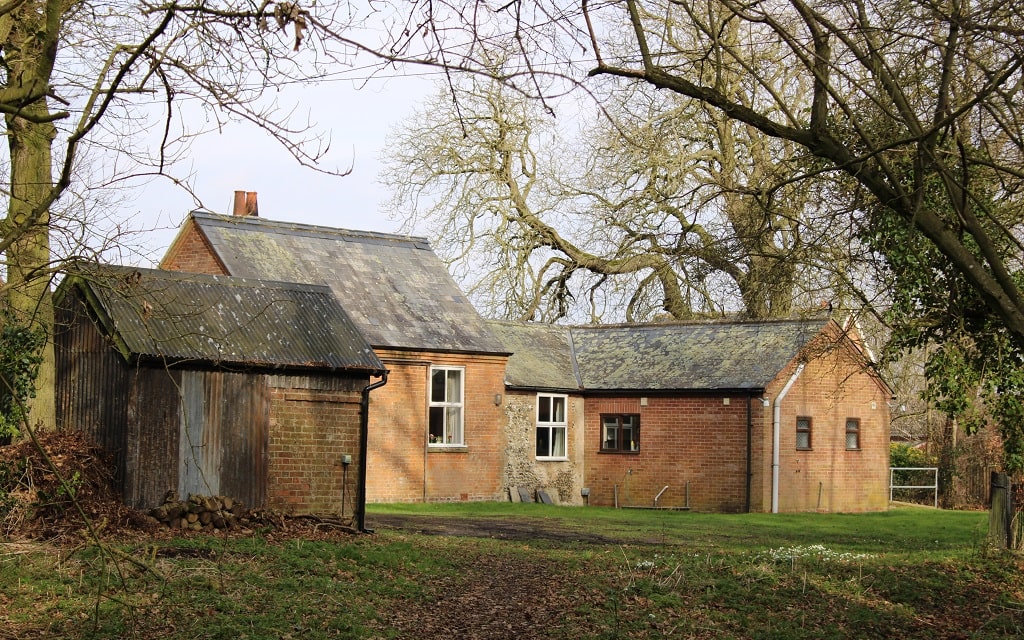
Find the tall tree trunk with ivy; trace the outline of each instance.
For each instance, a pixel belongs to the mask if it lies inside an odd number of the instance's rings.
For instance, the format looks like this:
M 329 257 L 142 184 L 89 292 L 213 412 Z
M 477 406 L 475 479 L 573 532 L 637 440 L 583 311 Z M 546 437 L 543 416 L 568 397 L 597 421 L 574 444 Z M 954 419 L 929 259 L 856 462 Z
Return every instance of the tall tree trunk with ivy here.
M 53 198 L 52 160 L 51 147 L 56 135 L 46 96 L 57 50 L 57 39 L 63 2 L 29 0 L 0 19 L 6 81 L 3 91 L 3 104 L 10 107 L 4 115 L 10 155 L 10 177 L 8 214 L 2 228 L 6 256 L 7 276 L 6 301 L 12 320 L 31 329 L 53 330 L 53 312 L 50 289 L 51 271 L 49 206 Z M 36 394 L 29 401 L 29 423 L 47 428 L 55 427 L 54 360 L 52 341 L 46 340 L 36 382 Z

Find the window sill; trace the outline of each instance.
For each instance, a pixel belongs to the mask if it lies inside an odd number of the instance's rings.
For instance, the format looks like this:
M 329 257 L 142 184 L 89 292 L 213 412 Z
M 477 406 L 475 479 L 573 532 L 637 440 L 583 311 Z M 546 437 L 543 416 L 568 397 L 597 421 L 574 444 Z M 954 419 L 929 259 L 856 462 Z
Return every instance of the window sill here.
M 602 449 L 597 453 L 604 454 L 615 454 L 634 455 L 638 455 L 642 452 L 639 450 L 626 450 L 606 449 Z
M 536 459 L 539 462 L 566 462 L 570 459 L 567 457 L 545 457 L 537 456 Z
M 798 452 L 812 452 L 814 448 L 807 447 L 805 448 L 796 448 L 795 450 Z
M 431 452 L 441 453 L 450 452 L 468 452 L 469 448 L 465 445 L 445 444 L 428 444 L 428 451 Z

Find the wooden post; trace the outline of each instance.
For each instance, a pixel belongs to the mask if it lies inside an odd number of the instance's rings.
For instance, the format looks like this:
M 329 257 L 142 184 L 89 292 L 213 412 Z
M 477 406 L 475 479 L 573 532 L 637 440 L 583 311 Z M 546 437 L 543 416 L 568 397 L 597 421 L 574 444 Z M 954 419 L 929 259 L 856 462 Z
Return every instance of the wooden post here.
M 989 528 L 989 537 L 992 544 L 1002 548 L 1013 548 L 1013 506 L 1012 494 L 1007 474 L 994 471 L 991 474 L 991 493 Z

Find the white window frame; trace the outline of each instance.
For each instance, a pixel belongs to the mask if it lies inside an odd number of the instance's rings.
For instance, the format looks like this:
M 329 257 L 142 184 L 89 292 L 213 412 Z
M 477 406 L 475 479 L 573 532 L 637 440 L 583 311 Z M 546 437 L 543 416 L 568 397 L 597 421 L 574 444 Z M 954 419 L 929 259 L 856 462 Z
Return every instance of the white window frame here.
M 568 417 L 569 405 L 568 396 L 564 394 L 538 393 L 535 405 L 535 451 L 537 460 L 568 460 Z M 542 455 L 537 450 L 540 440 L 540 431 L 546 429 L 549 455 Z M 555 445 L 557 431 L 561 431 L 561 440 L 564 453 L 560 455 L 550 455 Z M 554 419 L 554 409 L 555 400 L 562 400 L 562 420 Z M 546 400 L 549 404 L 548 411 L 549 420 L 542 422 L 541 415 L 542 405 Z
M 435 447 L 465 446 L 465 417 L 464 404 L 465 382 L 465 367 L 449 366 L 431 366 L 427 386 L 428 405 L 427 434 L 428 446 Z M 434 378 L 437 373 L 445 373 L 445 398 L 441 400 L 434 400 Z M 458 388 L 454 398 L 448 388 L 448 373 L 458 372 Z M 432 434 L 431 423 L 436 410 L 440 410 L 441 424 L 441 434 Z M 459 423 L 453 427 L 450 422 L 456 415 Z

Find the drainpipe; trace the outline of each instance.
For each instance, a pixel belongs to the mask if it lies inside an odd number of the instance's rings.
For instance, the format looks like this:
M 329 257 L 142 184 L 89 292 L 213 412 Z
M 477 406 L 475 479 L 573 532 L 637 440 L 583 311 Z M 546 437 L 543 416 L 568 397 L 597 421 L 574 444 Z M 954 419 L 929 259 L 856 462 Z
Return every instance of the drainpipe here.
M 805 364 L 800 363 L 775 400 L 773 410 L 773 431 L 772 476 L 771 513 L 778 513 L 779 487 L 780 445 L 781 419 L 781 403 L 803 371 Z
M 378 382 L 372 383 L 363 389 L 361 394 L 360 411 L 360 465 L 358 477 L 356 515 L 356 527 L 359 532 L 372 533 L 365 525 L 366 494 L 367 457 L 369 395 L 372 390 L 382 387 L 387 383 L 387 369 L 381 372 L 381 378 Z
M 746 460 L 746 473 L 745 512 L 750 514 L 751 508 L 752 476 L 752 404 L 754 396 L 749 394 L 748 398 L 746 416 L 746 447 L 747 451 Z

